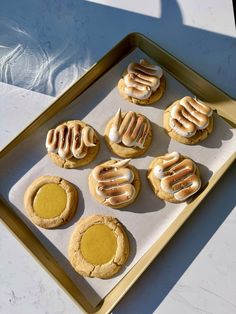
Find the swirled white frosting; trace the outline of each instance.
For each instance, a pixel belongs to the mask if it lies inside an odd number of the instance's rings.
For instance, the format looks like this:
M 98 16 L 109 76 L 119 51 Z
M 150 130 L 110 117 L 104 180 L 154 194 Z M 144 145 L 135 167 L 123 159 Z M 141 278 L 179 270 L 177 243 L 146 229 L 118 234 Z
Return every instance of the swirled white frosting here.
M 196 173 L 197 168 L 195 164 L 192 160 L 188 159 L 183 159 L 180 154 L 176 152 L 172 152 L 159 157 L 158 158 L 158 164 L 154 167 L 153 172 L 154 177 L 155 177 L 161 181 L 160 183 L 161 189 L 165 192 L 173 195 L 176 200 L 180 201 L 184 201 L 188 198 L 194 194 L 199 190 L 201 186 L 201 182 L 199 177 Z
M 78 159 L 82 159 L 87 155 L 88 147 L 96 146 L 96 135 L 93 129 L 89 126 L 82 127 L 80 124 L 73 124 L 69 125 L 63 124 L 57 127 L 57 128 L 49 130 L 47 134 L 46 143 L 46 147 L 49 152 L 57 153 L 62 159 L 68 159 L 74 157 Z
M 163 70 L 159 66 L 150 64 L 145 60 L 141 59 L 139 63 L 133 63 L 129 64 L 127 71 L 128 72 L 124 77 L 124 82 L 125 86 L 124 90 L 127 95 L 134 98 L 142 100 L 147 99 L 157 90 L 160 85 L 160 79 L 163 75 Z
M 121 110 L 119 109 L 114 118 L 109 132 L 109 138 L 111 142 L 116 143 L 122 143 L 128 147 L 138 147 L 143 148 L 147 136 L 150 130 L 150 123 L 147 118 L 140 114 L 131 111 L 126 113 L 122 116 Z
M 134 179 L 134 175 L 133 171 L 129 168 L 127 166 L 130 160 L 130 159 L 123 160 L 117 161 L 110 165 L 99 165 L 94 168 L 92 172 L 92 176 L 96 183 L 96 193 L 100 196 L 104 198 L 106 205 L 117 206 L 127 203 L 135 197 L 135 188 L 132 183 Z
M 178 134 L 183 137 L 189 138 L 195 135 L 198 130 L 203 130 L 208 126 L 209 122 L 209 118 L 212 114 L 212 109 L 198 100 L 191 98 L 193 97 L 186 96 L 179 101 L 176 105 L 171 108 L 170 115 L 169 124 L 172 129 Z

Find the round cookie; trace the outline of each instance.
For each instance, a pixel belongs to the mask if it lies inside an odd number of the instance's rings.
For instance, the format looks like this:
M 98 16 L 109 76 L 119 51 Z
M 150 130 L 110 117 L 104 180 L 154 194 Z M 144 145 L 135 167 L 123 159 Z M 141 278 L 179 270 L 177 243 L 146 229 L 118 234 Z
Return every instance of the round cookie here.
M 134 166 L 127 164 L 125 167 L 133 172 L 133 180 L 131 184 L 134 188 L 134 193 L 132 198 L 128 199 L 122 204 L 113 204 L 107 203 L 107 202 L 106 198 L 98 194 L 96 189 L 97 189 L 98 182 L 94 179 L 93 172 L 95 168 L 93 170 L 90 174 L 88 178 L 89 189 L 92 196 L 100 203 L 106 206 L 108 206 L 114 208 L 122 208 L 127 206 L 134 202 L 138 195 L 140 191 L 141 187 L 141 182 L 138 171 Z M 103 169 L 109 168 L 109 166 L 113 165 L 117 162 L 123 162 L 128 164 L 129 160 L 118 161 L 114 160 L 109 160 L 97 166 L 101 166 L 105 168 Z M 113 180 L 114 188 L 115 188 L 119 185 L 115 183 L 115 180 Z M 125 182 L 121 183 L 124 184 Z
M 118 89 L 120 94 L 125 100 L 130 102 L 134 104 L 141 105 L 150 105 L 160 100 L 164 93 L 166 88 L 166 80 L 164 76 L 164 74 L 160 79 L 160 85 L 158 88 L 149 98 L 145 99 L 139 99 L 129 96 L 126 94 L 124 89 L 125 89 L 124 77 L 127 73 L 127 71 L 125 71 L 122 76 L 118 83 Z
M 43 228 L 54 228 L 64 224 L 68 222 L 74 215 L 76 211 L 78 204 L 78 193 L 76 189 L 72 184 L 65 180 L 57 176 L 41 176 L 34 180 L 31 184 L 27 189 L 24 195 L 24 205 L 27 213 L 32 222 L 37 225 Z
M 157 157 L 153 159 L 149 166 L 147 173 L 147 178 L 150 184 L 152 189 L 157 197 L 171 203 L 181 203 L 187 200 L 177 200 L 174 195 L 174 194 L 164 191 L 161 186 L 161 179 L 158 179 L 154 174 L 154 170 L 155 166 L 159 166 L 163 165 L 163 161 L 160 158 L 164 156 L 157 156 Z M 200 172 L 198 168 L 194 162 L 189 158 L 181 155 L 179 154 L 180 155 L 179 162 L 183 161 L 185 159 L 191 160 L 196 167 L 195 173 L 199 180 L 200 184 L 199 189 L 201 185 L 200 176 Z M 168 175 L 174 174 L 171 172 L 171 168 L 166 170 L 169 171 Z M 192 196 L 191 194 L 189 198 L 193 197 Z M 171 153 L 174 154 L 175 152 Z M 167 153 L 165 156 L 168 155 Z
M 116 219 L 109 216 L 93 215 L 88 217 L 81 219 L 76 226 L 70 239 L 68 250 L 69 261 L 77 273 L 83 276 L 101 278 L 103 279 L 110 278 L 117 273 L 127 260 L 129 255 L 129 243 L 128 238 L 120 222 Z
M 213 127 L 213 115 L 209 117 L 209 122 L 208 126 L 204 129 L 198 129 L 194 135 L 190 137 L 184 137 L 176 133 L 171 127 L 169 123 L 170 119 L 170 113 L 172 109 L 175 105 L 179 104 L 179 100 L 177 100 L 165 109 L 163 117 L 163 126 L 168 135 L 175 140 L 181 143 L 189 145 L 193 145 L 198 143 L 204 140 L 212 133 Z
M 72 168 L 78 168 L 86 165 L 90 163 L 95 159 L 97 154 L 98 154 L 100 145 L 98 136 L 94 129 L 93 130 L 95 133 L 95 146 L 89 147 L 87 148 L 87 152 L 86 156 L 80 159 L 76 158 L 73 156 L 68 159 L 64 159 L 59 156 L 58 153 L 48 151 L 48 154 L 51 159 L 54 163 L 60 167 L 69 169 Z M 57 127 L 67 125 L 65 126 L 72 127 L 77 124 L 83 128 L 89 125 L 79 120 L 71 120 L 73 121 L 68 121 L 61 124 Z
M 106 126 L 104 134 L 105 141 L 107 145 L 111 152 L 123 158 L 133 158 L 141 156 L 147 151 L 152 141 L 152 130 L 150 121 L 146 117 L 139 113 L 140 116 L 145 117 L 147 122 L 149 126 L 149 130 L 143 145 L 143 148 L 139 147 L 131 147 L 125 146 L 122 142 L 120 143 L 116 143 L 111 141 L 109 137 L 109 133 L 111 129 L 114 120 L 116 116 L 109 120 Z M 123 119 L 126 113 L 121 113 L 121 116 Z

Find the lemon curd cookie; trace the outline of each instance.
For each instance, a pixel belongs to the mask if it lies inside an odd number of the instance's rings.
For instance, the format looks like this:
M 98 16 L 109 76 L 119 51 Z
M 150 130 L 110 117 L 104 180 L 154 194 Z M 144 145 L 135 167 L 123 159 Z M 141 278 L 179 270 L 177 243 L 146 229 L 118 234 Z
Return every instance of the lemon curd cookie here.
M 121 113 L 121 109 L 119 109 L 115 116 L 108 122 L 105 129 L 104 136 L 106 143 L 108 147 L 112 152 L 120 157 L 127 158 L 132 158 L 137 157 L 142 155 L 146 152 L 150 145 L 152 140 L 152 130 L 150 121 L 144 115 L 130 111 L 125 113 Z
M 171 152 L 173 153 L 168 153 L 163 156 L 159 156 L 154 159 L 151 163 L 148 170 L 148 179 L 155 194 L 158 197 L 169 202 L 176 203 L 180 203 L 185 201 L 193 195 L 200 189 L 201 185 L 200 173 L 198 168 L 194 162 L 190 159 L 181 155 L 177 152 Z
M 116 219 L 109 216 L 93 215 L 88 217 L 81 219 L 76 226 L 73 232 L 69 243 L 68 254 L 70 262 L 76 271 L 83 276 L 102 278 L 109 278 L 116 274 L 125 263 L 129 255 L 129 243 L 128 238 L 120 222 Z
M 166 81 L 163 72 L 162 68 L 157 65 L 151 64 L 147 61 L 141 58 L 140 63 L 130 63 L 122 78 L 118 81 L 118 89 L 122 97 L 128 101 L 140 105 L 148 105 L 158 101 L 163 95 L 165 90 L 166 85 Z
M 97 135 L 94 129 L 90 126 L 83 122 L 79 120 L 75 120 L 73 121 L 68 121 L 58 126 L 54 129 L 49 130 L 47 134 L 46 142 L 46 146 L 49 156 L 54 163 L 61 167 L 66 168 L 74 168 L 81 167 L 89 163 L 94 160 L 99 150 L 99 140 Z
M 24 203 L 26 211 L 29 217 L 33 223 L 41 227 L 46 228 L 54 228 L 64 224 L 68 222 L 73 216 L 77 208 L 78 204 L 78 193 L 75 187 L 69 182 L 59 177 L 55 176 L 42 176 L 35 179 L 27 189 L 24 196 Z
M 89 188 L 90 192 L 95 199 L 102 204 L 114 208 L 121 208 L 125 207 L 134 202 L 139 192 L 141 187 L 141 183 L 138 171 L 134 166 L 129 165 L 130 159 L 115 161 L 117 160 L 110 160 L 99 165 L 94 168 L 90 174 L 88 179 L 89 183 Z
M 198 100 L 193 98 L 189 96 L 185 96 L 185 97 L 181 99 L 176 101 L 167 108 L 164 113 L 164 117 L 163 124 L 164 128 L 170 137 L 181 143 L 186 144 L 192 145 L 202 141 L 207 138 L 213 129 L 213 122 L 212 109 Z

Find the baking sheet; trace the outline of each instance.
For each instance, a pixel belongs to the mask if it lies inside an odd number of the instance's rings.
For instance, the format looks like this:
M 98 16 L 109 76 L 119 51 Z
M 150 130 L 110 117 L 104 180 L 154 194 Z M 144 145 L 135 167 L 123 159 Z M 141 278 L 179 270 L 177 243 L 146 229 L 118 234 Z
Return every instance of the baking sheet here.
M 197 146 L 187 146 L 171 140 L 164 132 L 162 128 L 162 113 L 164 108 L 174 100 L 187 95 L 192 95 L 188 90 L 172 77 L 165 72 L 167 83 L 166 93 L 156 106 L 144 107 L 125 102 L 120 96 L 116 87 L 121 74 L 129 62 L 143 58 L 150 59 L 138 49 L 133 52 L 113 68 L 68 107 L 46 123 L 4 158 L 0 162 L 1 171 L 0 176 L 0 190 L 5 199 L 8 199 L 27 224 L 37 235 L 50 252 L 62 266 L 75 283 L 81 290 L 94 307 L 108 293 L 169 226 L 185 207 L 186 203 L 177 205 L 173 204 L 167 204 L 155 197 L 146 179 L 146 170 L 153 157 L 176 150 L 192 158 L 198 163 L 202 176 L 203 184 L 207 182 L 211 175 L 219 169 L 235 150 L 236 144 L 236 132 L 222 119 L 214 114 L 214 130 L 207 140 Z M 151 146 L 144 157 L 133 159 L 131 163 L 139 169 L 142 183 L 141 193 L 133 204 L 121 210 L 112 209 L 101 205 L 90 196 L 87 183 L 88 174 L 95 165 L 110 158 L 115 156 L 110 153 L 101 137 L 101 150 L 95 161 L 82 169 L 62 169 L 53 164 L 46 154 L 45 139 L 48 130 L 63 121 L 73 119 L 82 119 L 93 126 L 102 137 L 107 122 L 116 112 L 120 106 L 122 111 L 133 110 L 146 115 L 153 123 L 153 141 Z M 107 280 L 95 279 L 84 279 L 73 270 L 67 259 L 67 247 L 71 233 L 75 224 L 80 217 L 97 213 L 115 216 L 124 224 L 127 229 L 131 247 L 131 253 L 127 265 L 116 277 Z M 68 180 L 79 187 L 79 209 L 71 222 L 55 230 L 44 230 L 33 225 L 24 214 L 23 199 L 24 191 L 31 182 L 40 175 L 58 175 Z

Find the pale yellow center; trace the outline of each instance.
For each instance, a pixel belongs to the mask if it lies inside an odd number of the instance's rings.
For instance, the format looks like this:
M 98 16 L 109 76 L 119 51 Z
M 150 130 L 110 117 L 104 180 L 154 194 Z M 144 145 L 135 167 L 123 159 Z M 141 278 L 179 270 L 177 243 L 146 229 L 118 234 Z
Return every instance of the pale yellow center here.
M 67 196 L 65 190 L 58 184 L 53 183 L 50 183 L 43 185 L 37 192 L 33 202 L 33 207 L 35 212 L 39 217 L 48 219 L 50 218 L 54 218 L 60 215 L 64 210 L 66 206 L 67 198 Z
M 110 261 L 114 256 L 116 252 L 117 246 L 117 242 L 116 237 L 113 231 L 109 227 L 104 224 L 95 224 L 87 229 L 82 237 L 80 246 L 81 252 L 86 261 L 94 265 L 101 265 L 106 263 Z

